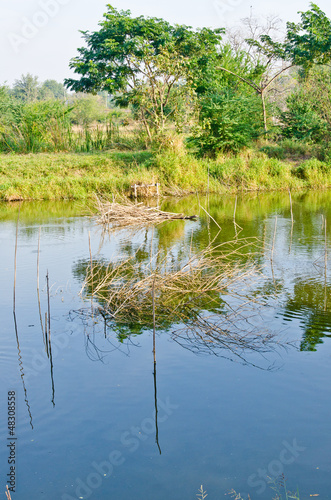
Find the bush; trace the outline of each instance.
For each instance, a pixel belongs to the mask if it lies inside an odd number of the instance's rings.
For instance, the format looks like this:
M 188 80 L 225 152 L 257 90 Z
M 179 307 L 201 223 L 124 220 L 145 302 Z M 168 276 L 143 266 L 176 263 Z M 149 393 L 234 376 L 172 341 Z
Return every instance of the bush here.
M 224 89 L 223 92 L 208 95 L 202 98 L 200 102 L 200 110 L 199 125 L 188 142 L 199 154 L 214 157 L 220 152 L 237 152 L 251 144 L 252 141 L 258 137 L 262 129 L 262 123 L 260 118 L 260 101 L 256 95 L 250 95 L 236 94 L 232 89 Z

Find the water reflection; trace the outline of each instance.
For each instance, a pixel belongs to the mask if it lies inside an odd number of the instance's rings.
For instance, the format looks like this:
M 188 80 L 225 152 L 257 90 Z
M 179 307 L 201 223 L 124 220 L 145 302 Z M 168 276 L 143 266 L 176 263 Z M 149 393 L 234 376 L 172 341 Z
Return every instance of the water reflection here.
M 295 282 L 293 292 L 285 305 L 283 314 L 284 320 L 291 321 L 296 318 L 300 320 L 303 332 L 303 337 L 300 346 L 300 350 L 305 351 L 316 351 L 317 345 L 323 343 L 323 339 L 327 337 L 331 337 L 331 313 L 330 308 L 331 286 L 322 283 L 314 279 L 305 281 L 300 278 Z
M 329 287 L 327 283 L 327 260 L 325 256 L 324 283 L 318 275 L 312 285 L 313 264 L 320 258 L 323 246 L 330 247 L 330 233 L 323 221 L 331 218 L 330 193 L 278 193 L 265 195 L 257 193 L 234 198 L 229 196 L 201 198 L 194 197 L 177 200 L 165 200 L 161 209 L 186 213 L 200 213 L 199 222 L 173 221 L 159 225 L 152 234 L 151 228 L 143 229 L 132 238 L 126 231 L 119 231 L 118 236 L 116 260 L 98 259 L 93 261 L 93 282 L 95 287 L 99 287 L 98 300 L 103 316 L 105 336 L 107 329 L 115 331 L 119 342 L 152 328 L 151 314 L 127 316 L 124 321 L 115 320 L 111 311 L 106 307 L 109 295 L 109 284 L 106 279 L 107 273 L 114 272 L 117 259 L 135 259 L 136 269 L 129 268 L 122 279 L 132 279 L 134 271 L 144 275 L 143 269 L 147 266 L 153 253 L 157 269 L 165 260 L 170 267 L 188 258 L 192 253 L 200 251 L 212 242 L 214 246 L 230 241 L 242 242 L 241 238 L 255 238 L 256 245 L 243 245 L 238 252 L 228 255 L 233 266 L 250 262 L 263 268 L 263 277 L 255 282 L 246 279 L 245 290 L 247 300 L 259 298 L 263 305 L 271 304 L 275 308 L 275 299 L 281 304 L 285 320 L 296 309 L 304 325 L 301 350 L 313 349 L 328 333 Z M 173 339 L 184 347 L 196 353 L 216 353 L 220 348 L 243 357 L 243 362 L 247 362 L 245 353 L 249 350 L 264 352 L 272 345 L 273 335 L 267 332 L 260 333 L 263 319 L 258 323 L 251 319 L 252 311 L 236 310 L 235 318 L 225 314 L 227 309 L 239 305 L 234 301 L 227 301 L 216 292 L 202 297 L 190 313 L 194 318 L 195 323 L 175 321 L 171 314 L 163 315 L 157 327 L 170 331 Z M 91 263 L 87 258 L 76 263 L 73 269 L 73 275 L 83 283 Z M 309 298 L 309 315 L 306 310 L 303 294 L 297 291 L 311 286 L 311 293 L 320 296 L 316 304 Z M 302 278 L 302 258 L 307 262 L 307 276 Z M 86 297 L 94 296 L 90 286 L 87 282 Z M 166 301 L 162 296 L 159 301 L 161 310 Z M 271 276 L 266 269 L 266 263 L 270 266 Z M 293 294 L 289 300 L 288 296 L 293 286 Z M 216 321 L 222 316 L 222 326 Z M 105 240 L 100 245 L 101 250 Z
M 245 308 L 230 322 L 217 329 L 216 318 L 223 317 L 227 306 L 237 307 L 236 300 L 210 294 L 208 300 L 201 300 L 196 309 L 199 328 L 194 331 L 189 322 L 157 324 L 157 367 L 152 358 L 152 309 L 136 321 L 128 316 L 120 325 L 105 308 L 107 293 L 97 301 L 91 289 L 85 305 L 76 296 L 90 264 L 87 233 L 91 230 L 93 248 L 98 246 L 91 223 L 85 219 L 55 221 L 32 211 L 24 223 L 24 203 L 21 214 L 18 289 L 17 320 L 11 316 L 11 299 L 3 289 L 3 300 L 10 313 L 2 337 L 2 366 L 2 380 L 15 380 L 17 365 L 16 344 L 19 362 L 22 405 L 25 398 L 30 419 L 21 420 L 20 494 L 38 498 L 69 493 L 75 476 L 88 477 L 90 461 L 102 462 L 111 449 L 118 449 L 120 433 L 153 411 L 154 426 L 150 423 L 150 443 L 142 444 L 136 455 L 127 455 L 127 466 L 121 468 L 110 482 L 105 481 L 97 493 L 100 498 L 127 497 L 133 484 L 143 498 L 151 498 L 173 481 L 180 498 L 182 484 L 193 484 L 197 477 L 215 477 L 214 497 L 240 482 L 241 491 L 247 489 L 247 475 L 278 456 L 278 444 L 295 436 L 307 447 L 304 468 L 299 460 L 293 467 L 293 477 L 309 491 L 307 467 L 316 470 L 316 461 L 327 470 L 329 444 L 325 438 L 330 410 L 325 393 L 329 378 L 328 356 L 331 332 L 329 260 L 325 261 L 325 247 L 330 248 L 331 193 L 292 193 L 293 225 L 289 193 L 238 196 L 236 205 L 234 197 L 208 198 L 199 201 L 212 215 L 222 230 L 201 209 L 199 222 L 175 222 L 155 228 L 153 237 L 151 227 L 133 236 L 124 231 L 107 241 L 92 261 L 101 280 L 109 263 L 135 257 L 142 270 L 150 261 L 151 248 L 155 257 L 153 270 L 158 267 L 166 255 L 169 268 L 215 239 L 214 245 L 244 237 L 260 240 L 259 248 L 248 247 L 228 258 L 231 265 L 253 262 L 262 269 L 256 281 L 249 277 L 237 292 L 248 293 L 254 301 L 254 310 L 247 316 Z M 42 255 L 54 281 L 65 284 L 70 277 L 73 292 L 51 297 L 52 315 L 51 329 L 44 313 L 49 309 L 40 290 L 42 305 L 30 291 L 35 289 L 35 250 L 41 217 L 45 223 L 46 243 Z M 302 351 L 317 350 L 322 352 L 308 356 L 292 351 L 282 358 L 283 369 L 268 374 L 229 363 L 223 363 L 216 356 L 254 365 L 268 368 L 277 357 L 270 348 L 279 352 L 279 333 L 286 321 L 287 332 Z M 15 227 L 14 223 L 4 224 L 3 243 L 5 278 L 11 284 Z M 163 208 L 191 213 L 199 211 L 197 198 L 183 200 L 165 200 Z M 163 424 L 162 401 L 169 395 L 174 402 L 181 402 L 181 409 L 167 425 Z M 254 345 L 250 351 L 246 343 L 260 331 L 277 333 L 264 345 Z M 29 378 L 34 353 L 44 350 L 44 365 Z M 60 357 L 57 333 L 77 332 L 63 344 Z M 55 244 L 67 235 L 71 241 L 60 256 Z M 323 476 L 319 483 L 322 495 L 328 491 L 328 478 Z M 277 227 L 271 270 L 270 260 L 276 217 Z M 158 481 L 151 492 L 143 488 L 156 477 Z M 26 330 L 26 325 L 40 322 L 40 330 Z M 184 482 L 180 467 L 184 462 L 187 475 Z M 231 334 L 243 342 L 241 352 Z M 54 411 L 49 401 L 50 395 L 56 404 Z M 63 228 L 58 232 L 47 229 L 58 226 Z M 178 480 L 173 473 L 175 468 L 179 469 Z M 132 484 L 127 484 L 128 470 Z M 32 412 L 34 431 L 31 437 Z M 32 226 L 25 232 L 24 224 Z M 54 476 L 62 478 L 55 484 Z
M 18 329 L 16 316 L 16 312 L 14 311 L 13 313 L 14 325 L 16 340 L 18 356 L 19 369 L 23 387 L 24 397 L 25 402 L 29 416 L 30 425 L 33 430 L 33 422 L 30 404 L 29 404 L 27 391 L 24 377 L 25 373 L 23 363 L 20 346 L 18 333 Z

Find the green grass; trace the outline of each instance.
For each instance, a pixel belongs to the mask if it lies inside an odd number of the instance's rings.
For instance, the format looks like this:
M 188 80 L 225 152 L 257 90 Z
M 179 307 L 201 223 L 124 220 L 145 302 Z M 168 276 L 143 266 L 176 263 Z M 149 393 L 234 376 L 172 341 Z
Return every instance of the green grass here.
M 274 157 L 269 157 L 265 152 L 249 150 L 237 155 L 220 156 L 216 159 L 198 159 L 186 153 L 184 149 L 175 147 L 173 151 L 113 151 L 93 153 L 46 153 L 22 155 L 14 154 L 0 154 L 0 200 L 30 199 L 39 200 L 54 200 L 58 199 L 81 200 L 92 198 L 94 194 L 105 195 L 117 192 L 128 193 L 132 184 L 136 183 L 151 184 L 159 181 L 163 194 L 171 194 L 206 193 L 209 187 L 209 193 L 221 193 L 241 191 L 265 191 L 291 189 L 314 189 L 331 187 L 331 162 L 323 161 L 312 158 L 301 161 L 282 160 Z

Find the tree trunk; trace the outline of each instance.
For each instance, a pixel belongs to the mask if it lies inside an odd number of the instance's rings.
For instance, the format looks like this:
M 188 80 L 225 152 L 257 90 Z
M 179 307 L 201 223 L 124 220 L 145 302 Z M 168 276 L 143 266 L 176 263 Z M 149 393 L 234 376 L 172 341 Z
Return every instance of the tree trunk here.
M 149 138 L 150 142 L 152 142 L 152 137 L 150 129 L 143 110 L 141 110 L 142 121 L 143 121 L 145 128 Z
M 264 130 L 267 135 L 268 130 L 267 125 L 267 119 L 266 108 L 264 94 L 264 90 L 266 89 L 261 89 L 260 95 L 261 95 L 262 104 L 263 114 Z

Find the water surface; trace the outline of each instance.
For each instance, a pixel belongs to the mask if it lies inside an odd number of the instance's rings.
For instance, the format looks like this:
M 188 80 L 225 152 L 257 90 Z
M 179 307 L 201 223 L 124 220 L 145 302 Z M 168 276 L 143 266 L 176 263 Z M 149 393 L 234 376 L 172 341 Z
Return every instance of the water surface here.
M 222 497 L 233 488 L 243 496 L 265 500 L 274 497 L 265 476 L 275 479 L 284 471 L 289 490 L 299 488 L 301 500 L 316 494 L 330 500 L 331 445 L 330 418 L 331 341 L 330 266 L 325 257 L 331 245 L 331 194 L 327 192 L 292 193 L 293 224 L 288 193 L 202 199 L 192 198 L 163 201 L 163 209 L 200 215 L 199 221 L 177 221 L 133 233 L 123 230 L 102 241 L 101 232 L 78 203 L 24 203 L 20 210 L 18 232 L 16 294 L 16 331 L 13 313 L 14 252 L 18 205 L 0 204 L 0 231 L 2 324 L 0 339 L 1 410 L 0 426 L 2 445 L 0 450 L 1 494 L 4 490 L 8 471 L 7 392 L 15 390 L 17 400 L 16 431 L 16 493 L 13 498 L 25 500 L 88 498 L 100 500 L 138 498 L 151 499 L 194 499 L 202 483 L 210 499 Z M 226 349 L 209 351 L 175 341 L 171 329 L 157 333 L 157 370 L 154 374 L 151 330 L 134 325 L 125 338 L 96 316 L 89 315 L 90 303 L 79 295 L 90 259 L 89 232 L 94 260 L 106 263 L 138 252 L 137 259 L 149 261 L 150 251 L 168 253 L 175 260 L 185 257 L 188 251 L 238 238 L 258 237 L 262 253 L 253 257 L 262 270 L 263 277 L 248 284 L 251 293 L 255 289 L 265 299 L 255 308 L 254 325 L 275 334 L 278 344 L 271 352 L 248 354 L 240 358 Z M 51 355 L 45 351 L 43 331 L 48 308 L 45 277 L 48 271 L 50 286 L 51 330 Z M 37 263 L 39 231 L 40 235 L 40 308 L 37 291 Z M 253 258 L 248 251 L 239 257 L 241 261 Z M 155 426 L 155 403 L 158 409 L 157 433 Z M 198 202 L 211 214 L 209 218 Z

